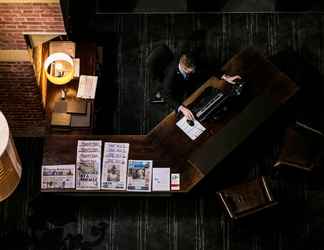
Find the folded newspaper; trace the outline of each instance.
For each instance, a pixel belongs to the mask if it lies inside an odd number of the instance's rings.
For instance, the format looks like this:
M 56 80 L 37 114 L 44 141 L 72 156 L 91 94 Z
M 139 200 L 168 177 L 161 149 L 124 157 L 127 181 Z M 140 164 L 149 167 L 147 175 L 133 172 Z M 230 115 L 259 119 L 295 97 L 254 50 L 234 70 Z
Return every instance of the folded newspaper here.
M 151 190 L 152 167 L 153 163 L 152 160 L 129 160 L 128 164 L 127 181 L 127 190 L 129 191 L 150 192 Z
M 73 164 L 71 165 L 43 165 L 42 167 L 41 178 L 41 189 L 74 189 L 75 187 L 75 165 Z
M 76 169 L 76 189 L 81 190 L 96 190 L 100 189 L 100 181 L 101 159 L 101 150 L 102 140 L 78 140 L 77 152 Z
M 116 143 L 106 142 L 104 145 L 103 164 L 102 168 L 101 185 L 101 189 L 114 190 L 126 190 L 126 179 L 128 159 L 129 149 L 129 143 Z

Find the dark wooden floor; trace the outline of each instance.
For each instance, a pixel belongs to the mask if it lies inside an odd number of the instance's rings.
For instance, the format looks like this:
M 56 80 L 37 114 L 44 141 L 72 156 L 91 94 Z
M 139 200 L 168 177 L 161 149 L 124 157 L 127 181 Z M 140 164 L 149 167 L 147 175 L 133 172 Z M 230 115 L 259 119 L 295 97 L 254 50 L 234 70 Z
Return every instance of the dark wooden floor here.
M 0 235 L 1 249 L 120 249 L 124 250 L 184 249 L 278 250 L 321 250 L 324 245 L 324 171 L 319 169 L 309 176 L 293 172 L 273 172 L 272 165 L 277 154 L 283 131 L 289 122 L 297 118 L 323 131 L 323 51 L 323 26 L 324 16 L 319 14 L 234 14 L 124 15 L 98 16 L 97 41 L 104 49 L 104 62 L 100 71 L 102 77 L 97 94 L 96 133 L 124 133 L 133 134 L 147 133 L 168 111 L 167 105 L 150 103 L 149 98 L 158 86 L 156 82 L 152 82 L 146 71 L 145 59 L 156 44 L 165 43 L 175 52 L 191 37 L 190 44 L 203 45 L 206 57 L 217 67 L 243 48 L 250 46 L 258 47 L 282 70 L 301 86 L 301 91 L 291 105 L 276 114 L 227 159 L 190 194 L 185 196 L 144 198 L 140 197 L 73 197 L 38 195 L 37 186 L 42 154 L 42 138 L 14 138 L 23 163 L 23 179 L 17 191 L 6 201 L 0 204 Z M 276 208 L 236 222 L 228 220 L 216 199 L 215 190 L 263 174 L 269 176 L 273 193 L 279 204 Z

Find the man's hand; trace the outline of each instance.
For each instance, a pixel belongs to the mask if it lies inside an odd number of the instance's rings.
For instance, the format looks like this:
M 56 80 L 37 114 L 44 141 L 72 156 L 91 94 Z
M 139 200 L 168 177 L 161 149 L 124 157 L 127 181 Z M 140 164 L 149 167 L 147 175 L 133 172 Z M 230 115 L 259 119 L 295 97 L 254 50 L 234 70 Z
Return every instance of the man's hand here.
M 238 75 L 232 76 L 230 76 L 225 74 L 220 78 L 231 84 L 235 84 L 236 83 L 235 80 L 240 79 L 242 78 Z
M 194 116 L 192 112 L 187 108 L 181 105 L 178 109 L 178 110 L 182 112 L 182 113 L 186 118 L 190 120 L 194 120 Z

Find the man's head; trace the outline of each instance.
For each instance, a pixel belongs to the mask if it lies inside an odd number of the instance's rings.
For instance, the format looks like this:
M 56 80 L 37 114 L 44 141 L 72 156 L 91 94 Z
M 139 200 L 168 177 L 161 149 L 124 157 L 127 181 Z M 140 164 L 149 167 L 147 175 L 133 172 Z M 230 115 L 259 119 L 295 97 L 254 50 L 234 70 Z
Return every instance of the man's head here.
M 196 69 L 196 62 L 194 56 L 190 53 L 184 53 L 180 58 L 179 64 L 181 68 L 184 73 L 189 74 L 194 73 Z

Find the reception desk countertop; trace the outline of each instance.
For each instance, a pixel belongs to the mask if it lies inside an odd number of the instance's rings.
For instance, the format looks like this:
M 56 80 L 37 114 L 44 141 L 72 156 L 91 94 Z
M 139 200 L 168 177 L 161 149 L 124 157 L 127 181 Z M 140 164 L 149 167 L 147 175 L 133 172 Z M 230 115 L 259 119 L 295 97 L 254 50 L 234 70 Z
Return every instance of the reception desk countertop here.
M 175 125 L 178 118 L 174 112 L 170 113 L 154 128 L 146 135 L 55 135 L 47 137 L 45 141 L 43 159 L 43 165 L 68 164 L 76 164 L 77 139 L 98 139 L 104 142 L 126 142 L 130 143 L 129 159 L 153 160 L 153 167 L 170 167 L 172 173 L 180 173 L 180 191 L 160 192 L 150 192 L 149 195 L 184 193 L 188 192 L 237 147 L 291 97 L 295 94 L 298 88 L 295 83 L 275 67 L 256 50 L 249 47 L 233 57 L 223 68 L 224 72 L 231 75 L 238 74 L 247 82 L 247 89 L 239 107 L 229 111 L 219 120 L 207 120 L 203 125 L 208 129 L 193 141 L 188 137 Z M 210 86 L 223 89 L 228 85 L 222 80 L 212 77 L 185 101 L 185 105 L 193 105 L 196 99 Z M 84 191 L 68 190 L 72 193 L 99 193 L 112 194 L 117 192 L 104 190 L 96 191 Z M 66 190 L 42 190 L 43 192 L 64 191 Z M 130 192 L 123 191 L 122 194 Z

